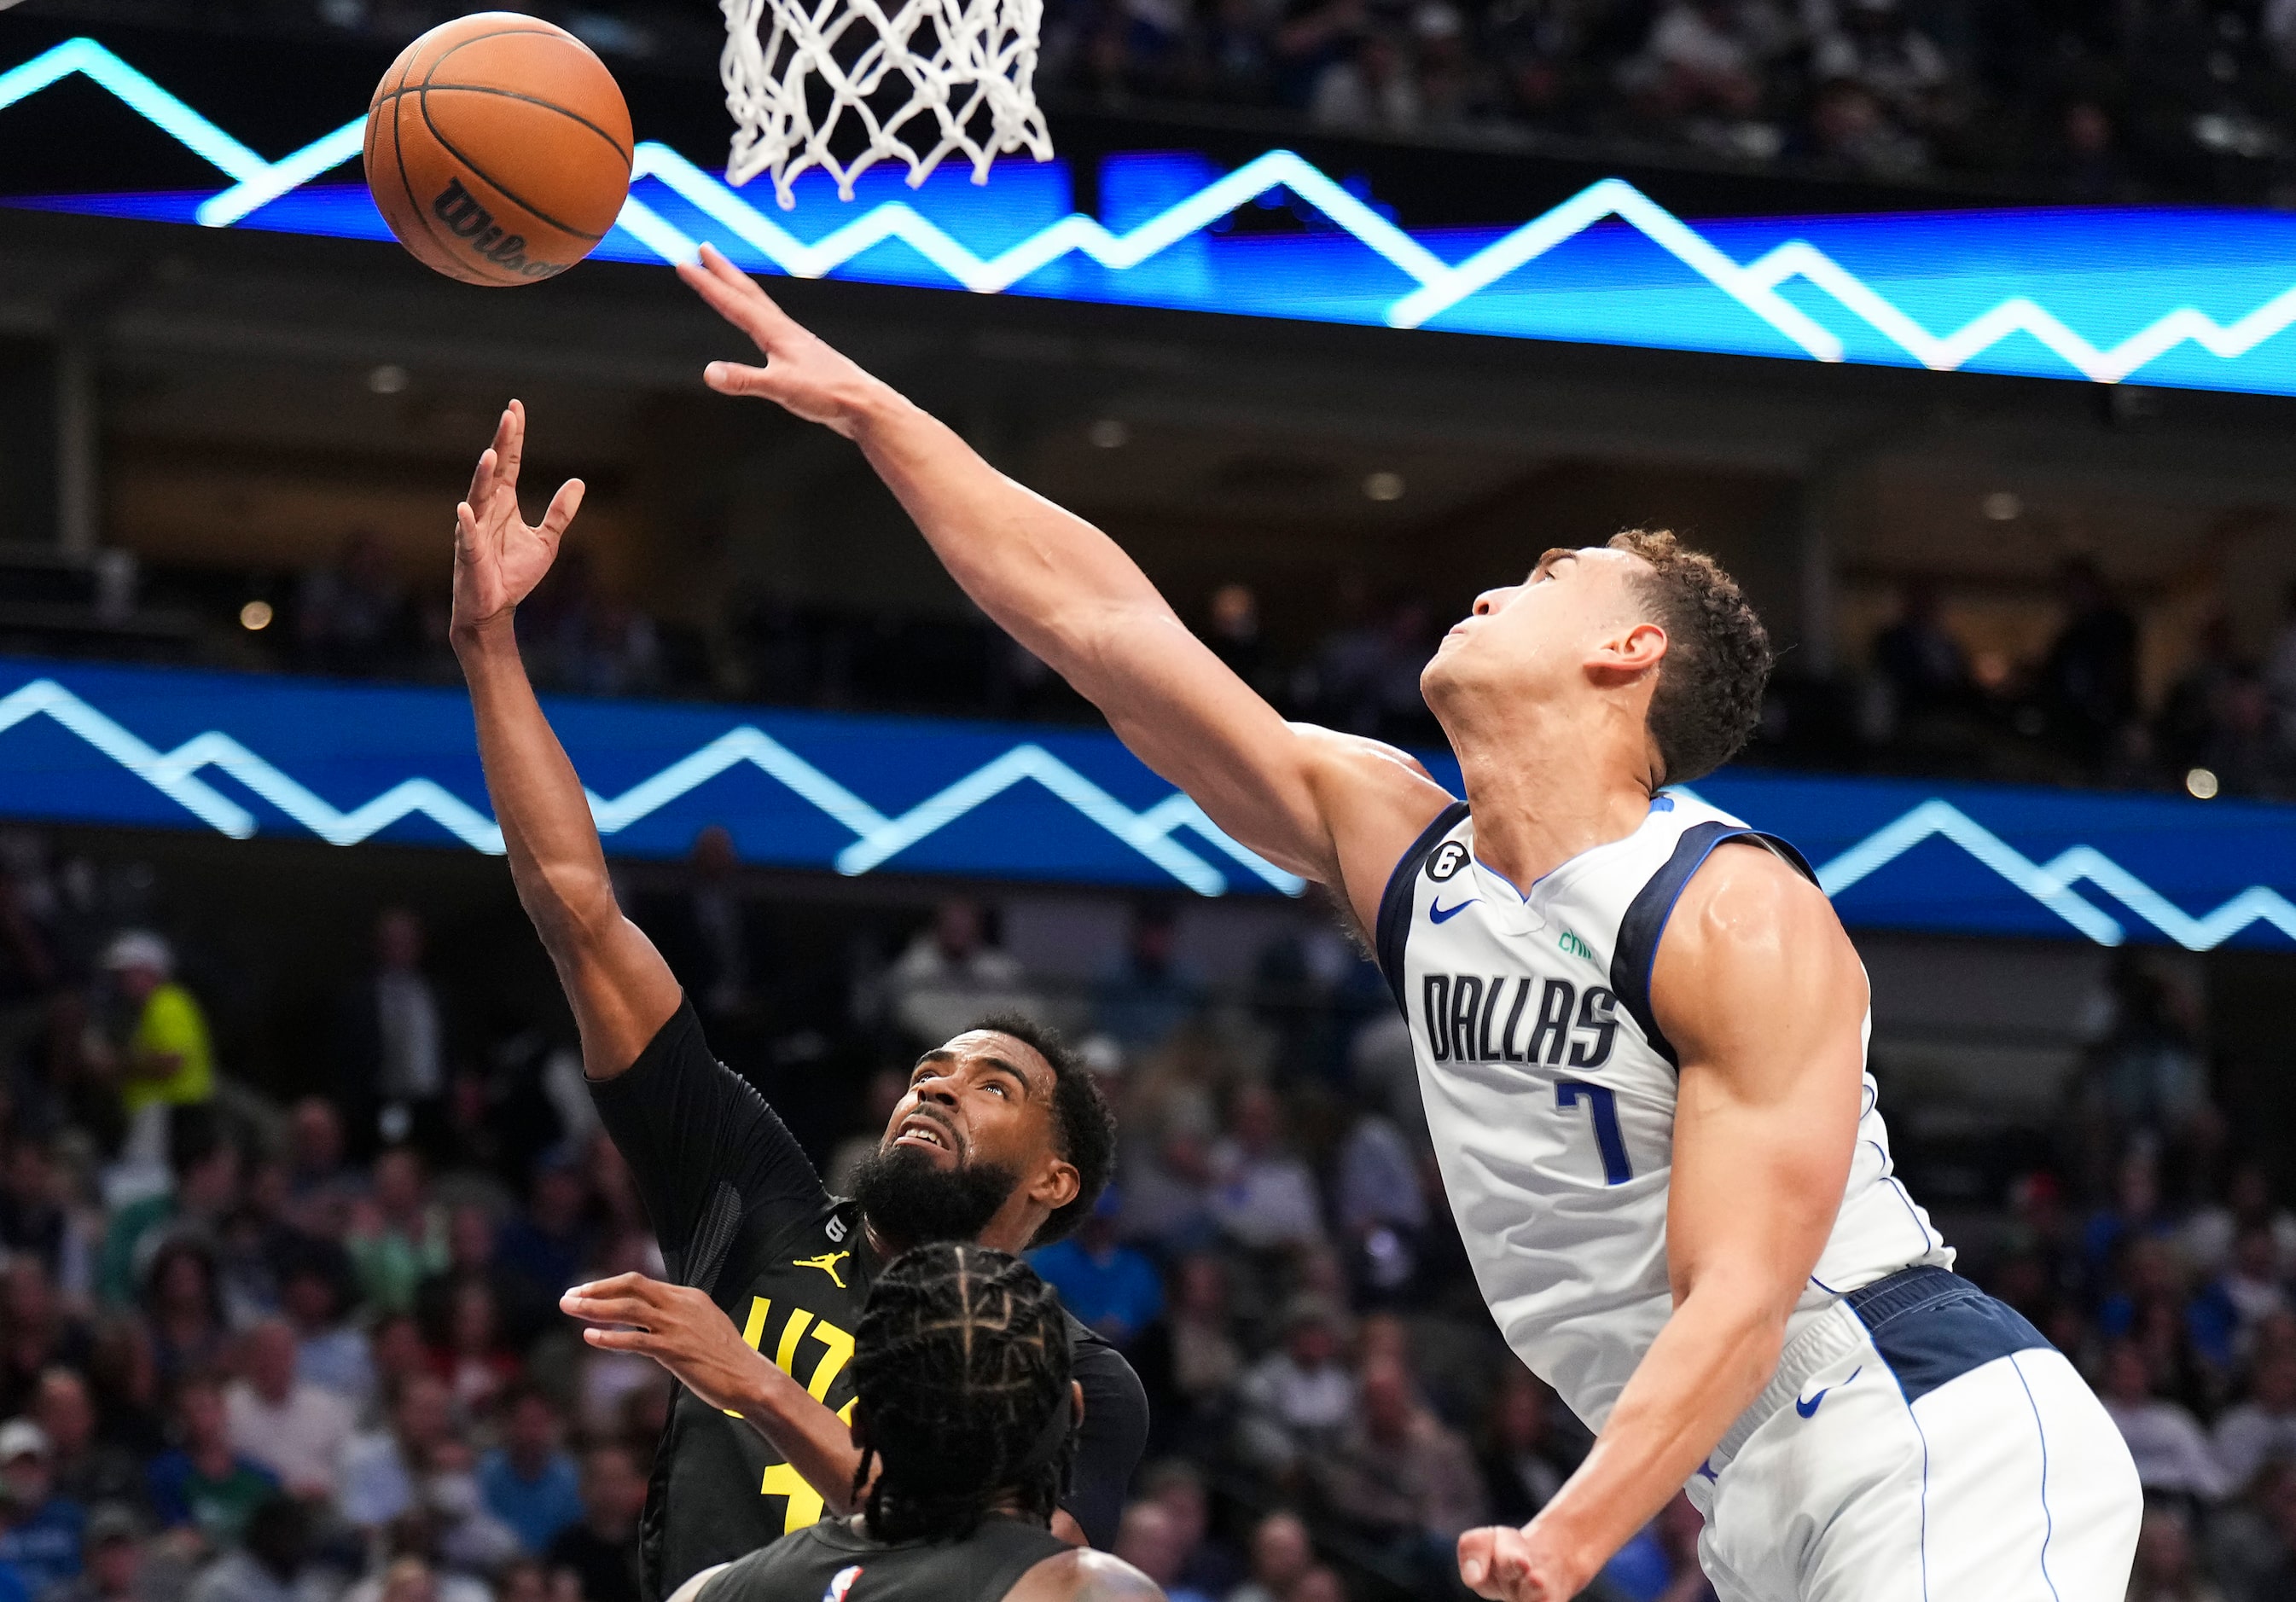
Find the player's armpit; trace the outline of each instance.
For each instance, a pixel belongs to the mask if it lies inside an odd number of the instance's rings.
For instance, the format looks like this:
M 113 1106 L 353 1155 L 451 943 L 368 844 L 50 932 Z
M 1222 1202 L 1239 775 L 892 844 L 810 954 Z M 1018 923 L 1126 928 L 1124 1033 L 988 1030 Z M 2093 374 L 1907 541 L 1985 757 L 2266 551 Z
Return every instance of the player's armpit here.
M 1163 1602 L 1165 1594 L 1150 1578 L 1131 1565 L 1105 1553 L 1082 1549 L 1046 1559 L 1029 1569 L 1005 1595 L 1005 1602 Z

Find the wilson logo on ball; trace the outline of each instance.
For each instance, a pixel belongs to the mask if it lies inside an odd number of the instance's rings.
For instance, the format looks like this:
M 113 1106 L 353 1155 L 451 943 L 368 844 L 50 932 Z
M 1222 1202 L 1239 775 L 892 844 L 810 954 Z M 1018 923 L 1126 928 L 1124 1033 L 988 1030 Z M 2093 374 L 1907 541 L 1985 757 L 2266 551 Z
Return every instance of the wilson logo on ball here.
M 455 179 L 452 178 L 432 203 L 432 212 L 454 235 L 468 242 L 473 251 L 492 265 L 530 277 L 541 277 L 562 271 L 565 264 L 525 260 L 525 236 L 507 233 L 496 223 L 493 215 Z

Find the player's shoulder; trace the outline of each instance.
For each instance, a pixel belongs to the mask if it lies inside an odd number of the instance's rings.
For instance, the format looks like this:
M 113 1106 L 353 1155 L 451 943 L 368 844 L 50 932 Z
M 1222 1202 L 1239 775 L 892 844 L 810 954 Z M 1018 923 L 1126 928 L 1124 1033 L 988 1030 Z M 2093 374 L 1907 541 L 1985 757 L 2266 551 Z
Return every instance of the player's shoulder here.
M 1353 913 L 1369 928 L 1396 868 L 1429 825 L 1457 803 L 1413 754 L 1384 742 L 1312 724 L 1292 723 L 1308 755 L 1308 778 Z
M 1078 1548 L 1046 1558 L 1031 1567 L 1005 1595 L 1005 1602 L 1162 1602 L 1165 1593 L 1147 1575 L 1125 1560 L 1088 1548 Z

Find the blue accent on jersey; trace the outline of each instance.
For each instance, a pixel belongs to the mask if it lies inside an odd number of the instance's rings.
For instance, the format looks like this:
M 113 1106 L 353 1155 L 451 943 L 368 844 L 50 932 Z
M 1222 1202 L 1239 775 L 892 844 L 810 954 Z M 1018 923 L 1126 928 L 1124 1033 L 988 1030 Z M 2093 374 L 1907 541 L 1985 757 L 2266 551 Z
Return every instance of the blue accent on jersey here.
M 1476 903 L 1478 898 L 1472 897 L 1447 908 L 1439 904 L 1439 901 L 1431 905 L 1430 922 L 1439 925 L 1447 921 L 1469 906 Z
M 1392 871 L 1382 894 L 1374 931 L 1374 949 L 1378 961 L 1399 1008 L 1408 1018 L 1408 1007 L 1404 993 L 1405 953 L 1414 903 L 1413 879 L 1430 854 L 1468 813 L 1467 804 L 1461 800 L 1443 809 L 1406 851 Z
M 1556 1104 L 1559 1109 L 1575 1107 L 1583 1097 L 1590 1110 L 1590 1118 L 1604 1167 L 1606 1185 L 1615 1186 L 1626 1183 L 1633 1178 L 1631 1164 L 1626 1150 L 1618 1116 L 1614 1092 L 1609 1088 L 1570 1080 L 1561 1080 L 1556 1083 Z
M 1679 1056 L 1657 1023 L 1650 1001 L 1650 985 L 1658 944 L 1672 911 L 1687 883 L 1717 846 L 1733 838 L 1751 838 L 1767 844 L 1813 882 L 1816 877 L 1799 852 L 1784 841 L 1754 830 L 1718 821 L 1697 824 L 1684 831 L 1671 857 L 1635 897 L 1622 920 L 1611 967 L 1611 989 L 1642 1030 L 1648 1043 L 1669 1063 L 1679 1068 Z
M 1849 1294 L 1847 1303 L 1867 1328 L 1872 1343 L 1895 1376 L 1908 1404 L 1962 1375 L 1995 1360 L 2022 1351 L 2050 1347 L 2050 1343 L 2023 1317 L 1971 1282 L 1943 1269 L 1924 1266 L 1906 1269 Z

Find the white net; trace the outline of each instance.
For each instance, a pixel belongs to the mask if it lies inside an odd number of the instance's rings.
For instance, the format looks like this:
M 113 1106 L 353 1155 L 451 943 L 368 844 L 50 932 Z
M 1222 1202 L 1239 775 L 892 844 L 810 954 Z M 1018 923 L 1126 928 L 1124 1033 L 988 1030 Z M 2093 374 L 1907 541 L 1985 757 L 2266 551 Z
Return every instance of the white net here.
M 810 167 L 824 169 L 849 201 L 855 177 L 882 159 L 902 161 L 914 187 L 953 152 L 971 161 L 975 183 L 984 182 L 995 156 L 1026 150 L 1040 161 L 1052 156 L 1051 140 L 1032 92 L 1044 0 L 894 0 L 890 9 L 879 0 L 721 0 L 730 33 L 721 66 L 730 109 L 738 125 L 726 173 L 735 185 L 768 172 L 783 208 L 794 206 L 792 182 Z

